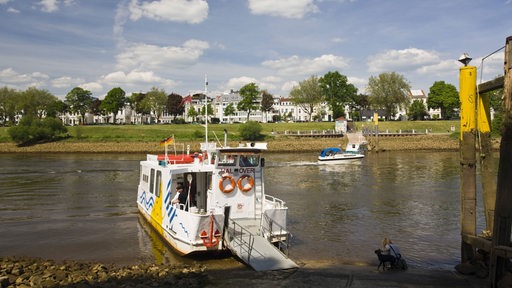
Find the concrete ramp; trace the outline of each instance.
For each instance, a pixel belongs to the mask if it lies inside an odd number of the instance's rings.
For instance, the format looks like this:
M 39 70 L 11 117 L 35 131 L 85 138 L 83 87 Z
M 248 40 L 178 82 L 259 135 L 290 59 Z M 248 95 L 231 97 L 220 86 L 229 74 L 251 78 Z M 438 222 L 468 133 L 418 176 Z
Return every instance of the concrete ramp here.
M 250 233 L 244 233 L 232 239 L 229 244 L 229 249 L 243 261 L 257 271 L 279 270 L 286 269 L 298 268 L 297 264 L 285 255 L 276 247 L 262 236 L 254 235 Z

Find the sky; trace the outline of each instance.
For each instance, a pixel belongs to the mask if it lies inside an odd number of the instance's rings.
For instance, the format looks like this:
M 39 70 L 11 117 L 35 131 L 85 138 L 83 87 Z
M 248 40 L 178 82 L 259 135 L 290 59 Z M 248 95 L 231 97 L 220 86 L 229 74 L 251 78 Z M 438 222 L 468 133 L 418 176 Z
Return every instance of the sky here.
M 92 91 L 92 96 L 102 99 L 113 88 L 120 87 L 128 94 L 149 91 L 153 87 L 181 95 L 207 91 L 209 97 L 241 88 L 252 81 L 275 96 L 287 97 L 292 88 L 312 76 L 320 77 L 330 71 L 337 71 L 348 78 L 348 82 L 357 87 L 359 93 L 365 93 L 369 78 L 388 72 L 398 72 L 408 81 L 412 89 L 422 89 L 427 94 L 434 82 L 443 81 L 459 88 L 459 56 L 468 52 L 478 70 L 477 83 L 503 75 L 504 47 L 506 38 L 512 35 L 512 0 L 222 0 L 118 0 L 0 0 L 0 87 L 7 87 L 23 91 L 30 87 L 47 90 L 61 99 L 76 86 Z

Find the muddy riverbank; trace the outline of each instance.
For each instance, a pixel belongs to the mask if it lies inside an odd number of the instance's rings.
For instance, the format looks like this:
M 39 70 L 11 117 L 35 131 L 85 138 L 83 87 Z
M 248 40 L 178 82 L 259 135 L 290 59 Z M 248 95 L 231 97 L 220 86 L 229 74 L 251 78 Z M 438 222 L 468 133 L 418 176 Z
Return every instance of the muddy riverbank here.
M 40 144 L 24 147 L 18 147 L 14 143 L 8 142 L 0 143 L 0 153 L 162 153 L 163 149 L 157 142 L 83 142 L 60 141 L 56 142 Z M 368 139 L 374 148 L 379 151 L 456 151 L 459 147 L 459 142 L 458 138 L 445 134 L 441 135 L 425 135 L 394 137 L 380 137 L 378 139 Z M 267 141 L 268 145 L 268 152 L 317 152 L 326 147 L 345 147 L 347 140 L 346 138 L 281 138 Z M 190 146 L 191 151 L 199 151 L 199 142 L 183 143 Z M 499 140 L 494 140 L 492 145 L 496 148 L 499 147 Z M 229 145 L 234 146 L 238 146 L 239 142 L 230 142 Z
M 256 272 L 248 268 L 224 269 L 214 269 L 210 270 L 200 265 L 178 265 L 140 264 L 121 267 L 109 264 L 73 261 L 58 262 L 40 258 L 18 257 L 0 258 L 0 287 L 157 287 L 334 287 L 484 287 L 486 280 L 477 278 L 473 276 L 464 276 L 453 271 L 430 270 L 384 271 L 368 266 L 335 265 L 326 267 L 303 264 L 301 268 L 279 271 Z

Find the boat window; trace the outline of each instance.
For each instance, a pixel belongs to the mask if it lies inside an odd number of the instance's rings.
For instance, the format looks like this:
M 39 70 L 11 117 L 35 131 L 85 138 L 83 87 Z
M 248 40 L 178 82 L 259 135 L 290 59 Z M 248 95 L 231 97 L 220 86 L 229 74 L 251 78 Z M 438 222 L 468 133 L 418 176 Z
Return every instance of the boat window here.
M 151 169 L 150 176 L 150 185 L 149 190 L 150 188 L 150 193 L 153 193 L 154 191 L 154 184 L 155 169 Z
M 223 153 L 219 153 L 219 161 L 218 165 L 221 166 L 235 166 L 236 164 L 236 159 L 237 155 L 233 154 Z
M 240 161 L 239 166 L 242 167 L 254 167 L 258 166 L 259 162 L 260 155 L 241 155 L 240 157 Z
M 155 195 L 160 198 L 161 192 L 161 177 L 162 179 L 161 171 L 157 171 L 156 178 L 156 179 Z

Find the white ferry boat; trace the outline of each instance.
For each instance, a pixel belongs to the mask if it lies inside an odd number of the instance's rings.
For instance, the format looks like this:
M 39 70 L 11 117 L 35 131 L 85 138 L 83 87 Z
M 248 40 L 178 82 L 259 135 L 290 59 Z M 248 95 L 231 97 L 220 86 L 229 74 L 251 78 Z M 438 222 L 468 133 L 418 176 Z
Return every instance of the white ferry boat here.
M 184 154 L 185 147 L 175 144 L 172 138 L 168 138 L 165 144 L 165 155 L 147 155 L 146 160 L 140 162 L 140 178 L 137 198 L 138 210 L 163 239 L 182 255 L 229 250 L 257 271 L 296 268 L 297 264 L 287 257 L 290 234 L 287 230 L 287 216 L 288 208 L 284 201 L 266 194 L 263 171 L 265 164 L 262 154 L 266 149 L 266 143 L 250 143 L 236 147 L 219 147 L 213 142 L 201 143 L 201 153 L 190 153 L 189 147 Z M 176 188 L 183 188 L 181 193 L 185 193 L 186 197 L 178 197 Z M 173 152 L 168 152 L 168 147 L 172 148 Z M 183 200 L 176 204 L 179 198 Z

